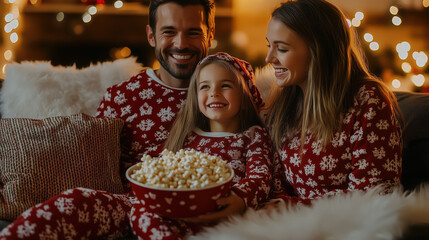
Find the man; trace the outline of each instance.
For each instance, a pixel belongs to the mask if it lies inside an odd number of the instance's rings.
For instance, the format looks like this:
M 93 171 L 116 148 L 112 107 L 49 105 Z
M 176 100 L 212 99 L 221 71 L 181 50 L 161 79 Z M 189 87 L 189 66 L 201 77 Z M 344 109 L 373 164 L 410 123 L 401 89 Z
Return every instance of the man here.
M 125 122 L 122 137 L 122 148 L 124 156 L 121 160 L 122 176 L 125 170 L 139 159 L 141 154 L 146 153 L 154 156 L 159 154 L 162 150 L 162 144 L 166 139 L 177 112 L 183 107 L 190 78 L 198 62 L 207 55 L 214 36 L 214 4 L 212 0 L 153 0 L 149 8 L 149 24 L 146 28 L 148 41 L 151 46 L 155 48 L 156 57 L 161 66 L 158 70 L 148 69 L 133 77 L 129 81 L 118 84 L 109 88 L 99 106 L 96 117 L 105 117 L 122 118 Z
M 155 48 L 157 58 L 161 65 L 160 69 L 155 70 L 147 69 L 133 77 L 129 81 L 118 84 L 109 88 L 99 106 L 97 116 L 121 118 L 125 121 L 123 134 L 126 145 L 128 161 L 121 165 L 123 171 L 132 161 L 137 161 L 140 153 L 150 152 L 154 155 L 160 150 L 156 147 L 164 142 L 177 113 L 184 104 L 190 77 L 199 61 L 206 56 L 214 35 L 214 5 L 213 0 L 152 0 L 149 10 L 149 26 L 147 26 L 147 35 L 149 43 Z M 45 238 L 68 239 L 113 239 L 130 233 L 130 222 L 128 217 L 131 209 L 129 194 L 115 194 L 87 189 L 78 188 L 69 190 L 51 198 L 45 202 L 29 209 L 0 233 L 0 239 L 36 239 Z

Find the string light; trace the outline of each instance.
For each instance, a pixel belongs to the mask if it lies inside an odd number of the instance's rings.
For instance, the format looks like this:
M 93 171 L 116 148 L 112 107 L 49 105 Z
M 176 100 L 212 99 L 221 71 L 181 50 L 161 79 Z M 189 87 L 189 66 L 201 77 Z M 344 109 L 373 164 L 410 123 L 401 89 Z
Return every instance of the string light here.
M 423 86 L 425 82 L 425 77 L 421 74 L 417 74 L 419 75 L 414 75 L 411 79 L 415 86 L 420 87 L 422 87 Z
M 122 8 L 123 6 L 123 2 L 120 0 L 118 0 L 114 2 L 114 7 L 117 8 Z
M 392 82 L 392 86 L 397 89 L 399 89 L 401 86 L 401 82 L 397 79 L 393 79 Z
M 399 9 L 395 6 L 391 6 L 389 9 L 390 13 L 393 15 L 397 15 L 399 11 Z
M 396 16 L 395 15 L 392 19 L 392 23 L 396 26 L 397 26 L 401 25 L 402 21 L 400 17 Z

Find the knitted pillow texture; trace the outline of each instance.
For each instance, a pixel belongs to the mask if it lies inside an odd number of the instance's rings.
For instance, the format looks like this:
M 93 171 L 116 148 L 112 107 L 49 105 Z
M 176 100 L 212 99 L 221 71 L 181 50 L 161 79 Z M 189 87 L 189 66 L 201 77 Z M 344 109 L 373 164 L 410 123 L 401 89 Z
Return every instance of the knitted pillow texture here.
M 123 125 L 123 121 L 119 119 L 99 119 L 83 114 L 55 117 L 40 120 L 30 119 L 0 119 L 0 219 L 13 220 L 25 210 L 54 196 L 68 189 L 80 187 L 107 191 L 113 193 L 123 193 L 123 187 L 119 173 L 120 145 L 120 135 Z

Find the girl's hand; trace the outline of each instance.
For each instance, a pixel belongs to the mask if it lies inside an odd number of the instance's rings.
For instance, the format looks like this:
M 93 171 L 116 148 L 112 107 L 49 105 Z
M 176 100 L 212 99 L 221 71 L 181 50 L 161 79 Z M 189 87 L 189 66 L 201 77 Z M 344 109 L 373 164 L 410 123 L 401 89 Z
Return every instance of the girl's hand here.
M 246 206 L 244 200 L 233 192 L 229 196 L 225 198 L 221 198 L 216 201 L 219 206 L 224 206 L 220 210 L 202 215 L 192 218 L 185 218 L 179 219 L 187 222 L 200 223 L 210 223 L 217 222 L 232 215 L 236 214 L 240 214 L 244 212 Z
M 259 209 L 266 210 L 274 210 L 274 209 L 278 210 L 280 208 L 285 206 L 286 205 L 284 200 L 280 198 L 274 198 L 276 199 L 271 199 L 267 202 L 265 202 L 263 206 Z

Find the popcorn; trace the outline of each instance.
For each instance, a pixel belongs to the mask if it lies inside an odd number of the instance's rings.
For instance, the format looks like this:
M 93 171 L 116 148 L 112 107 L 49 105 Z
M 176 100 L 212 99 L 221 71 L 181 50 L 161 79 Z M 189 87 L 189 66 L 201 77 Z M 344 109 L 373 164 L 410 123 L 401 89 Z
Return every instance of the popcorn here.
M 226 180 L 230 178 L 231 173 L 226 161 L 214 156 L 201 152 L 193 150 L 185 150 L 181 149 L 175 155 L 172 151 L 165 150 L 161 153 L 161 157 L 153 158 L 149 155 L 145 155 L 141 158 L 141 162 L 137 164 L 139 168 L 130 174 L 131 178 L 141 183 L 154 187 L 170 189 L 197 189 L 207 187 L 225 182 Z

